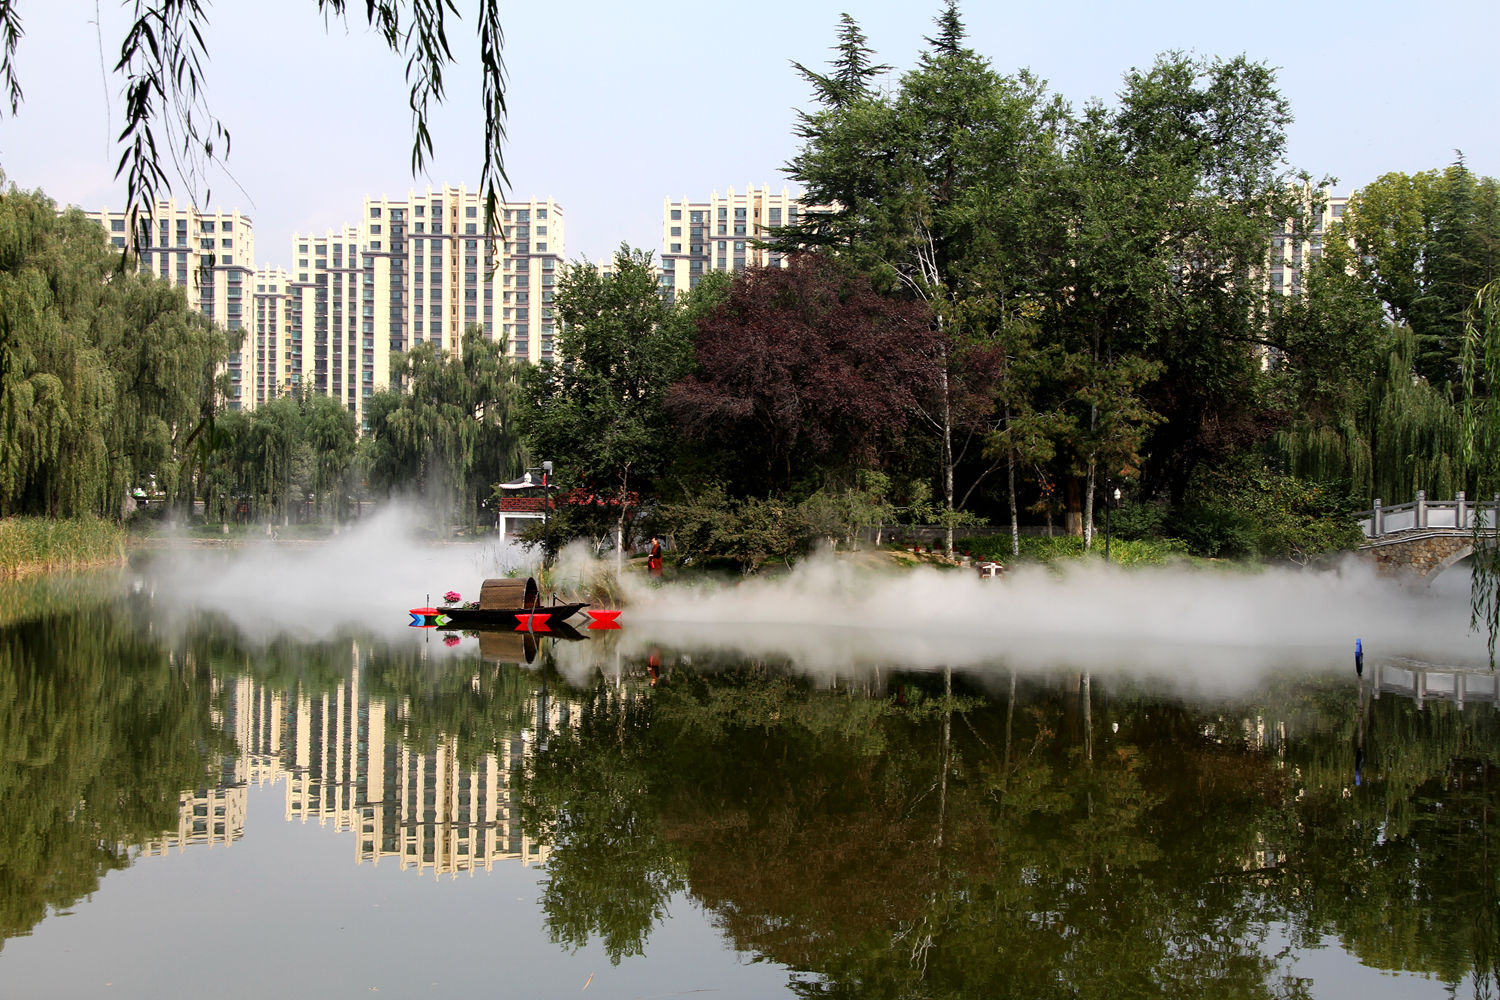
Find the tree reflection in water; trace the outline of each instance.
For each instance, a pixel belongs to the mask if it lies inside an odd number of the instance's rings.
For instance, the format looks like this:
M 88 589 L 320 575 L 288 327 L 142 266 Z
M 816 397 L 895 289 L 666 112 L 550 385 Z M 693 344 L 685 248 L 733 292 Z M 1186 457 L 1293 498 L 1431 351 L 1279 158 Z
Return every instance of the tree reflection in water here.
M 1365 964 L 1459 981 L 1471 975 L 1478 996 L 1494 996 L 1500 741 L 1492 707 L 1361 699 L 1353 681 L 1282 681 L 1253 703 L 1204 707 L 1080 674 L 1040 679 L 1006 676 L 996 691 L 950 674 L 890 675 L 879 681 L 819 690 L 777 665 L 703 662 L 700 655 L 635 701 L 603 683 L 584 697 L 587 721 L 536 761 L 525 790 L 530 820 L 555 839 L 548 907 L 559 941 L 575 945 L 597 933 L 616 955 L 638 953 L 679 876 L 739 949 L 805 972 L 797 987 L 807 995 L 944 996 L 1300 996 L 1309 986 L 1268 942 L 1288 932 L 1299 949 L 1315 947 L 1329 934 Z M 1362 785 L 1354 786 L 1356 733 L 1367 746 Z
M 1294 960 L 1330 936 L 1366 965 L 1472 984 L 1475 996 L 1495 997 L 1500 925 L 1500 731 L 1494 706 L 1371 696 L 1353 677 L 1271 680 L 1251 700 L 1200 704 L 1116 675 L 874 671 L 836 684 L 809 681 L 792 664 L 665 649 L 658 664 L 627 656 L 578 687 L 556 671 L 551 646 L 533 664 L 472 657 L 432 661 L 410 646 L 350 636 L 312 646 L 283 639 L 255 646 L 207 620 L 173 632 L 149 629 L 130 604 L 29 616 L 0 628 L 0 933 L 25 934 L 48 910 L 74 905 L 138 845 L 176 825 L 179 792 L 213 783 L 219 762 L 236 753 L 222 717 L 228 680 L 248 676 L 260 688 L 302 693 L 341 685 L 356 667 L 390 738 L 421 748 L 443 741 L 464 766 L 538 726 L 506 787 L 528 837 L 550 844 L 541 906 L 551 939 L 570 949 L 598 939 L 613 961 L 650 952 L 650 937 L 682 894 L 708 912 L 735 949 L 794 969 L 794 989 L 808 996 L 1130 996 L 1295 997 L 1310 993 Z

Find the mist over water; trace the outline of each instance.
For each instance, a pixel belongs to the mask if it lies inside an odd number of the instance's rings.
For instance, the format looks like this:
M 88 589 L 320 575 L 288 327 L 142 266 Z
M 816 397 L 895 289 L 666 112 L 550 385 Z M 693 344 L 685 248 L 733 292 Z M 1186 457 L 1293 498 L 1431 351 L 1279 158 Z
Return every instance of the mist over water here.
M 994 581 L 963 570 L 873 571 L 831 556 L 808 559 L 787 573 L 727 583 L 659 583 L 629 572 L 622 580 L 622 631 L 559 646 L 558 660 L 568 673 L 583 675 L 659 647 L 782 661 L 812 673 L 850 673 L 879 668 L 928 669 L 946 666 L 981 672 L 1079 670 L 1136 675 L 1214 691 L 1240 689 L 1270 670 L 1350 671 L 1356 639 L 1362 640 L 1367 658 L 1408 657 L 1443 664 L 1477 666 L 1488 662 L 1484 638 L 1469 628 L 1469 576 L 1459 568 L 1429 583 L 1378 578 L 1370 566 L 1351 557 L 1331 569 L 1122 568 L 1094 563 L 1056 571 L 1031 566 Z M 354 626 L 387 638 L 420 638 L 405 612 L 453 589 L 474 600 L 484 577 L 537 572 L 537 556 L 528 549 L 499 541 L 441 544 L 419 536 L 420 510 L 393 505 L 340 536 L 316 545 L 269 541 L 233 551 L 177 554 L 158 560 L 152 571 L 158 594 L 173 604 L 221 612 L 251 637 L 322 638 Z M 564 551 L 555 575 L 565 589 L 613 568 L 613 559 L 595 561 L 578 545 Z
M 172 604 L 222 613 L 250 637 L 267 639 L 284 634 L 298 638 L 321 639 L 355 625 L 389 638 L 406 633 L 410 618 L 406 610 L 440 601 L 447 590 L 458 590 L 465 600 L 477 600 L 482 579 L 536 570 L 537 557 L 521 546 L 498 541 L 440 543 L 423 536 L 424 513 L 414 505 L 392 504 L 329 540 L 309 543 L 265 538 L 228 552 L 218 549 L 171 553 L 156 559 L 149 571 L 157 596 Z

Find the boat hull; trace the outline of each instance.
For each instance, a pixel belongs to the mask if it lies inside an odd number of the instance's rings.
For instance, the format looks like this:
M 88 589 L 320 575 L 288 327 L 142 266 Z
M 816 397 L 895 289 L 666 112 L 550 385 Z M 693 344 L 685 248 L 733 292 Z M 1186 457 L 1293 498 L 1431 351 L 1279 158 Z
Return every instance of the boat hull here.
M 443 608 L 418 608 L 410 609 L 414 625 L 456 628 L 474 627 L 520 627 L 523 621 L 534 630 L 541 631 L 551 624 L 562 624 L 586 607 L 586 603 L 539 605 L 531 608 L 501 609 Z

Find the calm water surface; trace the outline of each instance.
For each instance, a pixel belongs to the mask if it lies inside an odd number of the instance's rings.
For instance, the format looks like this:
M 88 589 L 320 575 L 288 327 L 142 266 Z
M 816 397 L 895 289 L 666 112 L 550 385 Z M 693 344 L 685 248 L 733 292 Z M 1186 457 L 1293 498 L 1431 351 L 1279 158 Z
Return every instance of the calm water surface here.
M 1500 737 L 1492 676 L 1373 656 L 1363 672 L 1295 655 L 1236 684 L 1181 684 L 1180 654 L 1134 652 L 1127 670 L 1085 645 L 1040 661 L 972 648 L 937 665 L 930 642 L 910 658 L 899 632 L 883 642 L 834 630 L 795 630 L 768 643 L 715 642 L 713 628 L 648 622 L 574 641 L 403 629 L 399 612 L 301 637 L 213 611 L 175 615 L 148 578 L 129 574 L 7 586 L 0 600 L 0 997 L 400 996 L 769 997 L 1495 997 L 1500 960 Z

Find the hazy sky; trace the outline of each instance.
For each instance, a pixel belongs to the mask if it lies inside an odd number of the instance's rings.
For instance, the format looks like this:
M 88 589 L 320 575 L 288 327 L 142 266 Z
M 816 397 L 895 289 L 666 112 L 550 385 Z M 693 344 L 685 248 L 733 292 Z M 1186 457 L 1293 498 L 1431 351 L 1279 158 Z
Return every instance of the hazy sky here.
M 788 63 L 825 66 L 841 10 L 858 18 L 879 58 L 899 71 L 911 68 L 940 6 L 936 0 L 765 0 L 749 5 L 663 0 L 648 4 L 560 1 L 503 4 L 510 113 L 506 157 L 513 198 L 553 196 L 566 211 L 568 257 L 602 258 L 622 241 L 659 252 L 662 201 L 754 184 L 790 185 L 780 170 L 794 150 L 794 109 L 809 105 L 808 89 Z M 1290 132 L 1289 163 L 1338 178 L 1340 194 L 1393 170 L 1410 172 L 1447 165 L 1461 148 L 1475 173 L 1500 176 L 1500 142 L 1495 125 L 1500 69 L 1493 47 L 1500 30 L 1500 2 L 1479 0 L 1270 3 L 1086 0 L 1068 4 L 970 3 L 963 10 L 972 45 L 1004 73 L 1027 66 L 1076 107 L 1093 97 L 1111 100 L 1124 73 L 1173 48 L 1224 58 L 1240 54 L 1272 65 L 1297 119 Z M 457 0 L 465 21 L 449 28 L 459 66 L 450 76 L 447 102 L 431 123 L 437 153 L 423 176 L 412 179 L 404 65 L 362 23 L 364 3 L 350 0 L 351 21 L 326 26 L 314 0 L 222 0 L 210 7 L 208 99 L 233 136 L 228 172 L 209 177 L 212 207 L 241 209 L 255 220 L 257 264 L 288 264 L 292 232 L 314 233 L 357 220 L 363 196 L 460 183 L 476 188 L 482 157 L 474 2 Z M 113 180 L 123 109 L 120 81 L 110 74 L 128 16 L 113 0 L 20 0 L 24 36 L 15 59 L 25 98 L 19 115 L 0 119 L 0 166 L 11 183 L 42 190 L 63 204 L 122 206 L 124 185 Z

